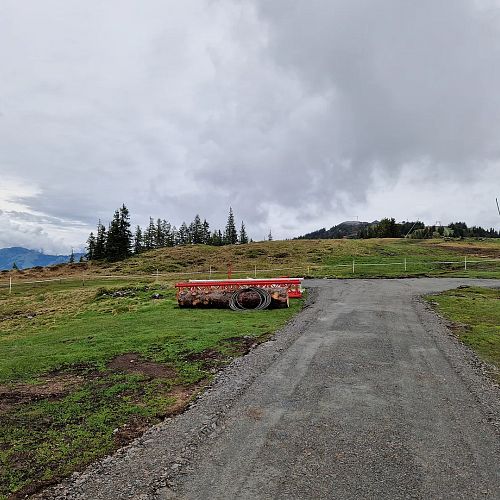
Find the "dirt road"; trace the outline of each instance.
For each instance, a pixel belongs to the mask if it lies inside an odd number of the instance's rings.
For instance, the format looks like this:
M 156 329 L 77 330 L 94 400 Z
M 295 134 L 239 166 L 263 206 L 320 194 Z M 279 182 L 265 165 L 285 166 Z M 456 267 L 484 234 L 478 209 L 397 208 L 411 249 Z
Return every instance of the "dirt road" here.
M 484 377 L 473 355 L 450 336 L 443 323 L 417 298 L 424 293 L 452 288 L 469 281 L 461 279 L 414 279 L 410 280 L 312 280 L 306 285 L 314 290 L 315 301 L 275 341 L 267 343 L 233 365 L 194 407 L 179 417 L 157 427 L 117 457 L 102 463 L 52 493 L 55 497 L 76 498 L 288 499 L 405 498 L 500 498 L 499 390 Z M 499 282 L 481 280 L 482 285 L 499 286 Z

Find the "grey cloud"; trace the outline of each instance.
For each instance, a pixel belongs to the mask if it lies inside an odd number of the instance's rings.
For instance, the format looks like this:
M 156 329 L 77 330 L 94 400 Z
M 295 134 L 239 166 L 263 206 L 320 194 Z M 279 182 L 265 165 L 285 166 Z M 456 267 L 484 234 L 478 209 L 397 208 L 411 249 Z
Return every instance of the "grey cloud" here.
M 496 132 L 500 117 L 499 15 L 493 4 L 462 0 L 409 2 L 398 0 L 318 0 L 291 2 L 283 0 L 153 1 L 144 3 L 127 0 L 79 4 L 55 0 L 20 2 L 5 0 L 0 7 L 0 174 L 28 180 L 39 192 L 17 197 L 29 213 L 43 214 L 48 219 L 33 221 L 63 244 L 81 242 L 82 226 L 90 230 L 99 218 L 107 220 L 118 205 L 127 202 L 136 223 L 145 224 L 149 215 L 165 217 L 178 224 L 198 212 L 216 226 L 223 226 L 230 204 L 255 236 L 265 235 L 271 226 L 276 237 L 291 236 L 366 210 L 372 219 L 383 215 L 375 212 L 387 209 L 372 190 L 383 189 L 390 195 L 408 167 L 421 175 L 406 185 L 407 197 L 394 197 L 393 215 L 400 218 L 419 215 L 410 200 L 421 191 L 431 194 L 452 182 L 482 192 L 500 181 L 500 169 L 490 167 L 499 161 L 500 138 Z M 456 216 L 487 225 L 495 222 L 484 208 L 471 206 Z M 63 235 L 53 232 L 58 220 L 68 221 L 67 230 Z

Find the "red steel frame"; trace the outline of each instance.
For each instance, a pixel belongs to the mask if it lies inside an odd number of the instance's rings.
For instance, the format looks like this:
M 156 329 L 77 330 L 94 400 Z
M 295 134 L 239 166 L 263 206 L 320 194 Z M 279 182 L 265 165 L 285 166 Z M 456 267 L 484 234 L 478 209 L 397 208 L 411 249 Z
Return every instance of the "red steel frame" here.
M 301 298 L 302 294 L 301 283 L 304 278 L 283 278 L 261 279 L 255 279 L 249 278 L 247 279 L 208 280 L 190 280 L 187 282 L 179 282 L 174 286 L 178 289 L 177 294 L 184 290 L 196 291 L 211 290 L 220 290 L 233 291 L 247 286 L 267 288 L 280 288 L 287 287 L 290 298 Z

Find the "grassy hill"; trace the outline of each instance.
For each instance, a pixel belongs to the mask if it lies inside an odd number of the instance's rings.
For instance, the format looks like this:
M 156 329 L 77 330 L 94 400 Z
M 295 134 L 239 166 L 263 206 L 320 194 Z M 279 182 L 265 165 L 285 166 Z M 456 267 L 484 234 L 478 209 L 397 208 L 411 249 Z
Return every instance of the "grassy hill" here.
M 228 263 L 232 263 L 233 277 L 290 275 L 318 277 L 373 277 L 438 276 L 442 275 L 488 277 L 500 277 L 499 263 L 491 260 L 500 258 L 500 240 L 448 240 L 380 239 L 356 240 L 342 239 L 338 240 L 302 240 L 259 242 L 242 245 L 215 247 L 203 245 L 193 245 L 153 250 L 117 263 L 78 263 L 16 271 L 0 271 L 0 285 L 7 283 L 10 276 L 15 281 L 51 279 L 62 277 L 78 279 L 108 275 L 143 275 L 164 274 L 162 281 L 174 281 L 179 278 L 210 277 L 222 277 L 227 276 Z M 469 262 L 465 271 L 464 258 Z M 352 267 L 353 259 L 355 263 L 354 273 Z M 404 264 L 406 258 L 406 271 Z

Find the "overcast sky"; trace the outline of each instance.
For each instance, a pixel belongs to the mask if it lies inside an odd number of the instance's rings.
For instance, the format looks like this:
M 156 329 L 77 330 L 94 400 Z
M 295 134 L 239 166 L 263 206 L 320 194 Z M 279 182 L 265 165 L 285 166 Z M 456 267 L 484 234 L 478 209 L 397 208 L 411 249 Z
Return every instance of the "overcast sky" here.
M 0 247 L 19 245 L 64 253 L 80 248 L 100 217 L 105 223 L 123 201 L 130 209 L 133 224 L 145 224 L 150 216 L 165 218 L 177 225 L 198 213 L 216 227 L 224 227 L 229 205 L 254 239 L 264 239 L 271 228 L 275 238 L 291 237 L 351 219 L 372 220 L 391 215 L 399 220 L 421 219 L 430 224 L 458 220 L 490 227 L 500 225 L 494 197 L 500 196 L 500 4 L 494 0 L 87 0 L 0 0 Z

